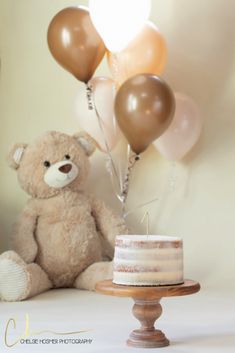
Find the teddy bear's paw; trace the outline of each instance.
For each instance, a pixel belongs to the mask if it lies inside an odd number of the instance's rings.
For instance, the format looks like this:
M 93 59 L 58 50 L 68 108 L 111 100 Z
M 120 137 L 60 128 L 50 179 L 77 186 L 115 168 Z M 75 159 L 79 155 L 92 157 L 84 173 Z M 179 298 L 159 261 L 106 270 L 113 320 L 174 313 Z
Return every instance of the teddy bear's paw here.
M 79 289 L 84 289 L 93 291 L 95 290 L 95 286 L 97 282 L 105 279 L 109 279 L 112 278 L 113 268 L 113 262 L 98 262 L 100 263 L 95 263 L 91 265 L 83 272 L 78 276 L 74 284 L 75 287 Z
M 24 299 L 27 297 L 29 282 L 28 274 L 26 269 L 26 265 L 24 263 L 16 254 L 11 254 L 15 256 L 0 256 L 0 296 L 1 300 L 6 301 L 19 301 Z

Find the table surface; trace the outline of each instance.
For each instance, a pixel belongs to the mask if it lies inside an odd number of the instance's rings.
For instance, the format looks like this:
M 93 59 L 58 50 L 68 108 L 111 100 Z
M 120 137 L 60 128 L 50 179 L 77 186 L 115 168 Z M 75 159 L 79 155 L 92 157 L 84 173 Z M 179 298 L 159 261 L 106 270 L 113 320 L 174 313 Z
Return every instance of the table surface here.
M 49 330 L 61 332 L 91 329 L 88 333 L 68 336 L 55 336 L 51 334 L 32 335 L 31 339 L 50 339 L 54 338 L 59 339 L 73 338 L 77 339 L 92 338 L 92 344 L 19 344 L 12 348 L 12 352 L 23 353 L 40 353 L 44 352 L 51 353 L 76 353 L 80 352 L 85 353 L 147 353 L 147 349 L 136 349 L 126 346 L 126 339 L 129 333 L 137 323 L 136 319 L 130 314 L 133 299 L 109 296 L 87 291 L 80 291 L 76 289 L 54 289 L 25 301 L 19 302 L 1 302 L 0 341 L 1 352 L 11 353 L 11 349 L 4 346 L 4 335 L 7 322 L 11 317 L 16 319 L 16 330 L 11 325 L 9 333 L 11 343 L 17 337 L 24 333 L 26 320 L 25 315 L 29 314 L 29 331 Z M 197 295 L 188 295 L 181 300 L 177 297 L 162 299 L 164 307 L 164 313 L 161 317 L 160 327 L 171 340 L 171 346 L 160 349 L 159 352 L 170 353 L 234 353 L 235 341 L 235 312 L 234 307 L 235 287 L 221 285 L 210 289 L 203 285 L 203 289 Z M 158 351 L 153 349 L 149 353 Z
M 142 299 L 155 299 L 164 297 L 179 296 L 187 295 L 195 293 L 200 290 L 200 284 L 193 280 L 189 279 L 185 279 L 184 283 L 176 285 L 158 286 L 135 286 L 121 285 L 115 284 L 110 280 L 106 280 L 98 282 L 96 286 L 96 291 L 100 293 L 113 296 L 126 297 L 132 297 Z

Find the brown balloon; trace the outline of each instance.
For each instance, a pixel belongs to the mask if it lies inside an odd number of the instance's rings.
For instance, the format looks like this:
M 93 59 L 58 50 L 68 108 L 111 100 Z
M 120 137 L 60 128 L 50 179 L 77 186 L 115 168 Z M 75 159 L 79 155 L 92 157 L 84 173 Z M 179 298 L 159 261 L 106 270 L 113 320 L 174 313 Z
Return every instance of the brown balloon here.
M 175 109 L 175 101 L 173 93 L 170 87 L 160 77 L 148 74 L 139 74 L 129 79 L 120 87 L 115 100 L 115 112 L 116 118 L 120 127 L 127 139 L 132 149 L 136 154 L 140 154 L 142 152 L 156 139 L 166 130 L 172 121 Z
M 51 52 L 56 61 L 65 69 L 74 75 L 79 80 L 86 83 L 90 80 L 103 57 L 105 53 L 105 46 L 101 38 L 92 24 L 89 13 L 85 8 L 77 7 L 68 7 L 59 12 L 52 20 L 49 26 L 47 40 L 48 38 L 48 45 Z

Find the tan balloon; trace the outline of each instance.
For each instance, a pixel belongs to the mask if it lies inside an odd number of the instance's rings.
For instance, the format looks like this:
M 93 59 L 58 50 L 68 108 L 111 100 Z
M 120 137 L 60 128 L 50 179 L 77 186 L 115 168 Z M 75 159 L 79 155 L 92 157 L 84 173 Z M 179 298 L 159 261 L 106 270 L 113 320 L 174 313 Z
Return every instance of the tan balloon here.
M 166 64 L 167 52 L 165 41 L 162 35 L 154 24 L 148 21 L 143 29 L 129 45 L 123 51 L 116 53 L 107 52 L 108 63 L 114 80 L 120 85 L 129 78 L 137 74 L 143 73 L 147 73 L 159 75 L 163 70 Z
M 101 61 L 105 53 L 105 47 L 101 38 L 92 24 L 89 13 L 85 8 L 77 7 L 70 7 L 64 9 L 54 16 L 50 24 L 48 30 L 48 45 L 51 52 L 56 61 L 65 69 L 74 75 L 80 81 L 87 83 L 93 75 L 97 67 Z
M 126 137 L 133 151 L 138 154 L 142 152 L 157 138 L 167 129 L 171 122 L 174 114 L 175 106 L 175 101 L 173 93 L 170 87 L 162 79 L 157 76 L 146 74 L 141 74 L 133 77 L 128 80 L 120 87 L 115 100 L 115 114 L 120 128 Z

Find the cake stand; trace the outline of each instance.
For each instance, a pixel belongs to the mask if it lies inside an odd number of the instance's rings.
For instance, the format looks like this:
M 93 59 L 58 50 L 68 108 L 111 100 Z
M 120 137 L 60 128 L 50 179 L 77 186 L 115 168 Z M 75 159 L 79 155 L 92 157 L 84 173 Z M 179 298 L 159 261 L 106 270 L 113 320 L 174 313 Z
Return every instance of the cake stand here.
M 183 284 L 163 286 L 130 286 L 113 284 L 112 280 L 107 280 L 101 281 L 96 284 L 96 291 L 103 294 L 122 297 L 132 297 L 135 303 L 132 310 L 133 314 L 141 324 L 140 328 L 132 331 L 127 341 L 127 345 L 135 347 L 148 348 L 154 348 L 168 346 L 169 342 L 162 331 L 155 329 L 154 325 L 155 321 L 159 318 L 162 312 L 160 301 L 162 297 L 180 296 L 192 294 L 198 292 L 200 289 L 200 284 L 192 280 L 188 280 L 186 279 Z

